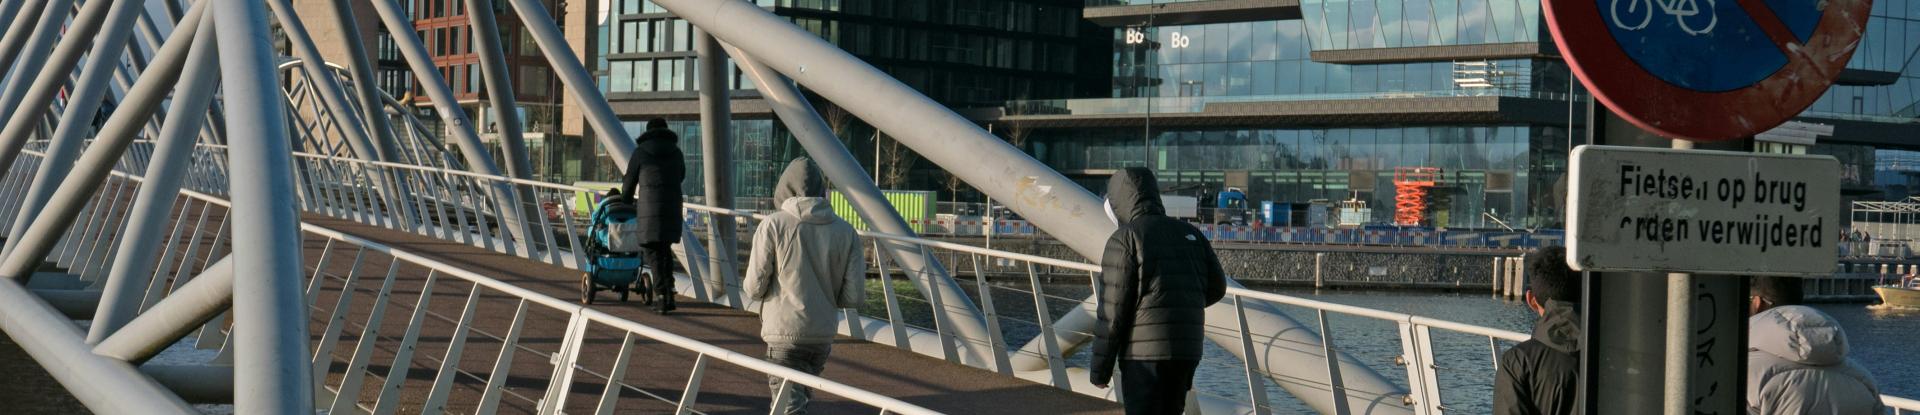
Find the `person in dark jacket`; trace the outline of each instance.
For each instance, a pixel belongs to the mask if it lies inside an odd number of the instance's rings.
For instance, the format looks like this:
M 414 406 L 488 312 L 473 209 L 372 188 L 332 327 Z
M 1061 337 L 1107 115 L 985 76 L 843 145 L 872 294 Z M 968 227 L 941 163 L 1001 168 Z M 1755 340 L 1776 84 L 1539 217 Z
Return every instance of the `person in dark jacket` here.
M 1566 250 L 1561 247 L 1547 247 L 1529 254 L 1525 260 L 1529 287 L 1525 295 L 1527 306 L 1542 317 L 1535 325 L 1531 339 L 1516 345 L 1500 354 L 1494 384 L 1494 414 L 1572 414 L 1579 406 L 1576 398 L 1582 335 L 1579 308 L 1582 281 L 1579 274 L 1569 268 L 1565 260 Z
M 1207 238 L 1191 224 L 1166 216 L 1153 172 L 1136 166 L 1116 173 L 1108 183 L 1108 207 L 1119 228 L 1109 237 L 1101 259 L 1100 288 L 1090 381 L 1103 389 L 1110 383 L 1116 362 L 1122 375 L 1120 392 L 1127 414 L 1182 414 L 1202 352 L 1207 307 L 1223 299 L 1227 287 L 1223 269 Z
M 638 233 L 642 243 L 644 261 L 651 267 L 655 300 L 653 306 L 656 312 L 664 313 L 674 310 L 674 255 L 670 247 L 680 241 L 683 221 L 683 195 L 681 187 L 685 177 L 684 155 L 678 147 L 678 136 L 668 128 L 664 119 L 656 118 L 647 122 L 647 130 L 637 138 L 636 147 L 628 163 L 621 192 L 634 198 L 639 225 Z

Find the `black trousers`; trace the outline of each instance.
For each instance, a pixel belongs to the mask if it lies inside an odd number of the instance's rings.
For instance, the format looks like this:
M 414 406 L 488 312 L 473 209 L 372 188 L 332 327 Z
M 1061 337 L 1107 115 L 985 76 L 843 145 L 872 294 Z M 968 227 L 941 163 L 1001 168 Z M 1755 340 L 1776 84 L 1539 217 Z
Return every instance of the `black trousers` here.
M 675 256 L 671 248 L 673 243 L 667 242 L 651 242 L 642 245 L 643 251 L 643 259 L 652 271 L 652 279 L 651 284 L 655 294 L 670 295 L 674 294 L 674 283 L 673 272 L 675 268 Z
M 1121 360 L 1119 364 L 1122 400 L 1126 415 L 1181 415 L 1185 408 L 1187 394 L 1190 390 L 1199 360 L 1165 360 L 1157 361 Z

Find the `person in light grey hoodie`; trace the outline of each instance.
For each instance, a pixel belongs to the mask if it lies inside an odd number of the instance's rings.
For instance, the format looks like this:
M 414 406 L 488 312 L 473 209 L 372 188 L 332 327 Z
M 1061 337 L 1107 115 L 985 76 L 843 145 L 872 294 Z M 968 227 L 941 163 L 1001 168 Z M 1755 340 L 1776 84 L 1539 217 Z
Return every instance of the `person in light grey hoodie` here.
M 1772 415 L 1877 415 L 1887 412 L 1879 397 L 1880 392 L 1872 375 L 1862 366 L 1847 356 L 1849 347 L 1847 336 L 1837 320 L 1815 308 L 1799 305 L 1803 299 L 1803 283 L 1800 278 L 1777 277 L 1756 277 L 1752 285 L 1748 337 L 1746 400 L 1749 414 Z
M 760 224 L 754 234 L 744 287 L 751 299 L 761 302 L 762 339 L 768 344 L 767 359 L 771 362 L 811 374 L 821 374 L 839 326 L 840 309 L 857 307 L 864 301 L 866 265 L 859 236 L 851 225 L 835 215 L 826 198 L 826 187 L 821 174 L 808 158 L 795 159 L 787 167 L 775 189 L 774 199 L 780 207 Z M 797 385 L 789 385 L 787 414 L 803 414 L 810 399 L 810 389 Z M 774 396 L 779 396 L 781 379 L 770 377 L 769 384 Z

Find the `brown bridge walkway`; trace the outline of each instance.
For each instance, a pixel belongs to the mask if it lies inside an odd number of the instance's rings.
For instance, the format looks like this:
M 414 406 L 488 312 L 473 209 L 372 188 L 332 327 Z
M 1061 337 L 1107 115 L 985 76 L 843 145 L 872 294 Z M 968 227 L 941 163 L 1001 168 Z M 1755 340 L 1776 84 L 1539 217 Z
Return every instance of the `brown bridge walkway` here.
M 842 336 L 835 344 L 823 378 L 945 413 L 1013 414 L 1117 413 L 1115 403 L 894 348 Z M 579 272 L 463 244 L 309 213 L 304 221 L 493 278 L 534 292 L 569 301 L 577 300 Z M 659 316 L 634 301 L 622 303 L 603 291 L 593 309 L 750 356 L 764 356 L 765 346 L 759 338 L 759 320 L 754 314 L 681 297 L 677 313 Z M 559 349 L 571 314 L 529 305 L 499 404 L 500 413 L 534 413 L 554 370 L 548 356 Z M 424 403 L 474 284 L 442 275 L 433 284 L 406 377 L 397 394 L 403 413 Z M 696 352 L 637 336 L 623 378 L 630 388 L 621 392 L 618 413 L 672 413 L 693 368 Z M 483 404 L 480 400 L 519 301 L 517 297 L 487 289 L 481 295 L 445 411 L 468 414 Z M 430 271 L 403 261 L 394 274 L 394 281 L 361 390 L 359 406 L 371 408 L 400 344 Z M 698 413 L 766 413 L 771 395 L 765 375 L 711 358 L 694 407 Z M 594 413 L 622 343 L 623 330 L 589 326 L 564 408 L 567 413 Z M 337 388 L 348 371 L 362 330 L 392 259 L 368 250 L 361 261 L 346 326 L 332 350 L 327 385 Z M 310 271 L 326 249 L 332 252 L 323 267 L 326 278 L 311 313 L 313 338 L 320 340 L 356 254 L 350 246 L 307 232 L 304 256 Z M 816 392 L 811 413 L 875 413 L 874 409 L 843 397 Z

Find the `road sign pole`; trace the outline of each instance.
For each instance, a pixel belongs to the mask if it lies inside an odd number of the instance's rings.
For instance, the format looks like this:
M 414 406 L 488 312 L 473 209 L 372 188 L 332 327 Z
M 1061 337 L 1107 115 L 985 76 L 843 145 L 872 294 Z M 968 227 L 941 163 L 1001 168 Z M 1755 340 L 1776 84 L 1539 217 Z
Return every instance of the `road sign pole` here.
M 1625 413 L 1738 413 L 1744 411 L 1745 342 L 1746 324 L 1743 307 L 1746 288 L 1746 277 L 1684 273 L 1616 272 L 1586 272 L 1584 278 L 1582 364 L 1581 390 L 1585 414 Z M 1590 102 L 1588 143 L 1645 147 L 1695 148 L 1692 142 L 1668 140 L 1632 126 L 1604 107 Z M 1698 144 L 1720 150 L 1742 150 L 1749 146 L 1748 140 Z

